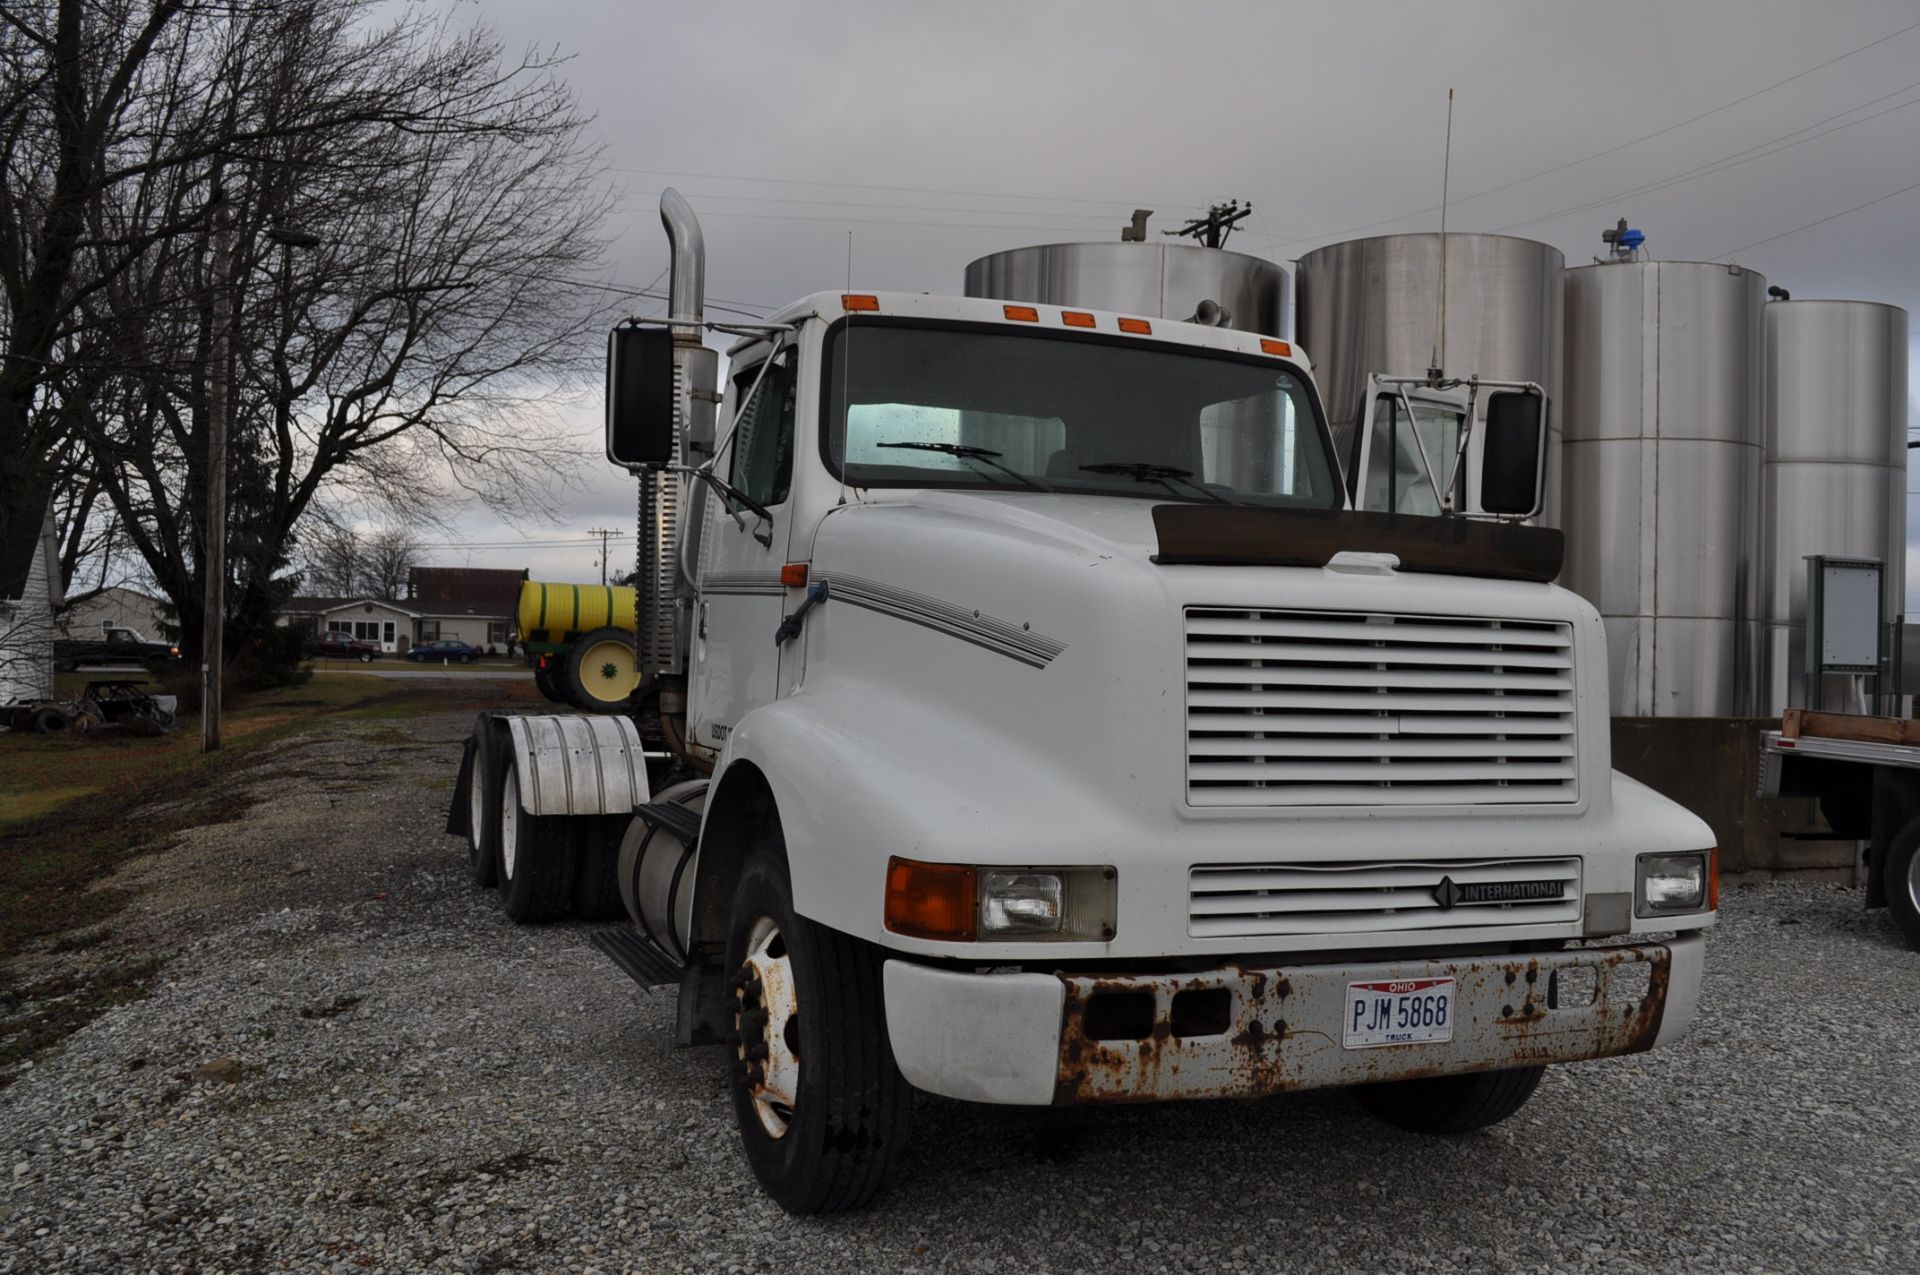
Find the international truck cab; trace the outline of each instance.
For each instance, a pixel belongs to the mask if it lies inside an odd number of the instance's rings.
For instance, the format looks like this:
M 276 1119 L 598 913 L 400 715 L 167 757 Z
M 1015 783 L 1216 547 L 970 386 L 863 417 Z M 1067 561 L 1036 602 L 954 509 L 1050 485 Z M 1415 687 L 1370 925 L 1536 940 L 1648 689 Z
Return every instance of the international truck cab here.
M 1609 768 L 1605 640 L 1594 608 L 1558 586 L 1559 532 L 1525 524 L 1539 506 L 1546 406 L 1536 387 L 1464 382 L 1390 386 L 1395 407 L 1465 405 L 1448 435 L 1458 473 L 1425 460 L 1434 511 L 1369 500 L 1371 425 L 1350 487 L 1303 353 L 1286 341 L 1220 327 L 1070 307 L 878 292 L 817 293 L 736 334 L 722 388 L 704 346 L 698 223 L 671 191 L 661 204 L 675 250 L 670 320 L 621 327 L 609 342 L 608 454 L 642 475 L 641 685 L 627 717 L 483 717 L 470 740 L 448 829 L 467 836 L 476 881 L 499 886 L 516 920 L 604 908 L 610 891 L 633 924 L 597 939 L 636 979 L 679 986 L 679 1041 L 724 1049 L 747 1160 L 773 1198 L 796 1213 L 859 1207 L 876 1193 L 908 1143 L 913 1088 L 968 1101 L 1035 1106 L 1224 1097 L 1348 1084 L 1377 1115 L 1429 1133 L 1459 1133 L 1505 1118 L 1531 1095 L 1546 1065 L 1641 1051 L 1679 1039 L 1692 1020 L 1718 885 L 1711 832 L 1693 815 Z M 1379 463 L 1402 454 L 1387 422 Z

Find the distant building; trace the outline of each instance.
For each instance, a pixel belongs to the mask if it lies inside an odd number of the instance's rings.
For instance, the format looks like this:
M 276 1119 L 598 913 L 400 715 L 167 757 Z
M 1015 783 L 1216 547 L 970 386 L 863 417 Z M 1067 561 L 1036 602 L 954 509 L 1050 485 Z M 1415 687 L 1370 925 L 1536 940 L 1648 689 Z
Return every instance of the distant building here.
M 357 639 L 377 642 L 384 653 L 406 651 L 418 638 L 419 615 L 406 603 L 373 597 L 294 597 L 281 608 L 280 623 L 297 626 L 316 637 L 328 632 L 347 632 Z
M 37 494 L 0 532 L 0 704 L 20 699 L 51 698 L 54 692 L 53 657 L 56 611 L 62 599 L 56 535 L 52 517 L 50 492 Z
M 528 578 L 527 570 L 417 567 L 409 571 L 409 596 L 403 600 L 368 597 L 293 597 L 281 608 L 281 623 L 298 625 L 316 636 L 331 631 L 344 631 L 359 639 L 377 642 L 385 653 L 402 653 L 416 643 L 455 638 L 484 650 L 491 646 L 503 654 L 509 635 L 514 632 L 520 584 Z
M 177 636 L 177 625 L 169 621 L 170 605 L 165 601 L 130 587 L 114 586 L 83 597 L 66 606 L 57 617 L 60 638 L 98 639 L 108 627 L 129 628 L 152 640 L 168 640 Z
M 520 587 L 530 574 L 524 569 L 413 567 L 409 572 L 409 596 L 404 605 L 417 614 L 417 640 L 456 639 L 484 649 L 490 645 L 503 651 L 510 634 L 514 632 Z

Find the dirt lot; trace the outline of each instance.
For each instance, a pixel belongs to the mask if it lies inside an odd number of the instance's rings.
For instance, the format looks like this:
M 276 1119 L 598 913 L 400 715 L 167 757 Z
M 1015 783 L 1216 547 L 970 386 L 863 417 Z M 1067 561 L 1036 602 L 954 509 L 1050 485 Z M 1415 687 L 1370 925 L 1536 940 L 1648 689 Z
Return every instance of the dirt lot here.
M 916 1152 L 895 1189 L 863 1216 L 797 1222 L 760 1197 L 738 1153 L 718 1057 L 668 1046 L 672 1000 L 639 991 L 587 944 L 583 926 L 516 929 L 465 883 L 460 845 L 440 832 L 466 713 L 334 716 L 218 777 L 229 820 L 186 834 L 166 852 L 126 860 L 108 883 L 131 901 L 92 928 L 29 941 L 8 975 L 14 989 L 130 963 L 158 961 L 147 990 L 10 1071 L 0 1095 L 0 1271 L 1215 1271 L 1911 1271 L 1920 1268 L 1920 1072 L 1912 1042 L 1920 1007 L 1920 960 L 1844 888 L 1771 886 L 1732 889 L 1711 948 L 1704 1015 L 1689 1042 L 1659 1054 L 1556 1069 L 1521 1115 L 1488 1133 L 1429 1142 L 1370 1123 L 1338 1092 L 1269 1101 L 1054 1113 L 924 1101 Z

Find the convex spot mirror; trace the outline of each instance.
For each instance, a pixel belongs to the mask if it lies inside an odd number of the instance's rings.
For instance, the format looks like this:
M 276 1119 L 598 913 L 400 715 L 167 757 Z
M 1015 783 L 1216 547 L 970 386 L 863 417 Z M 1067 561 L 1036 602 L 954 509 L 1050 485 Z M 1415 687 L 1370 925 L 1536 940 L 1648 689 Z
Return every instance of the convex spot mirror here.
M 1479 492 L 1480 510 L 1492 514 L 1531 517 L 1539 513 L 1542 497 L 1547 426 L 1544 397 L 1527 389 L 1492 392 L 1487 399 Z
M 666 465 L 673 460 L 675 421 L 674 335 L 666 328 L 619 327 L 610 331 L 606 386 L 606 456 L 614 464 L 631 467 Z

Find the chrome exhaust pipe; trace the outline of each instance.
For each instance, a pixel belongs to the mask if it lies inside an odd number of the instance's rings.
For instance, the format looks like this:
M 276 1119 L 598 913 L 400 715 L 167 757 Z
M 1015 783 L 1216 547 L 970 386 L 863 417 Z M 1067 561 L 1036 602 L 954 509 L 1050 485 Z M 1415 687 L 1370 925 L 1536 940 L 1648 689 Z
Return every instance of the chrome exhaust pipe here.
M 679 344 L 698 344 L 702 341 L 704 314 L 704 278 L 705 256 L 703 233 L 691 205 L 675 188 L 667 187 L 660 196 L 660 216 L 670 242 L 669 319 Z

